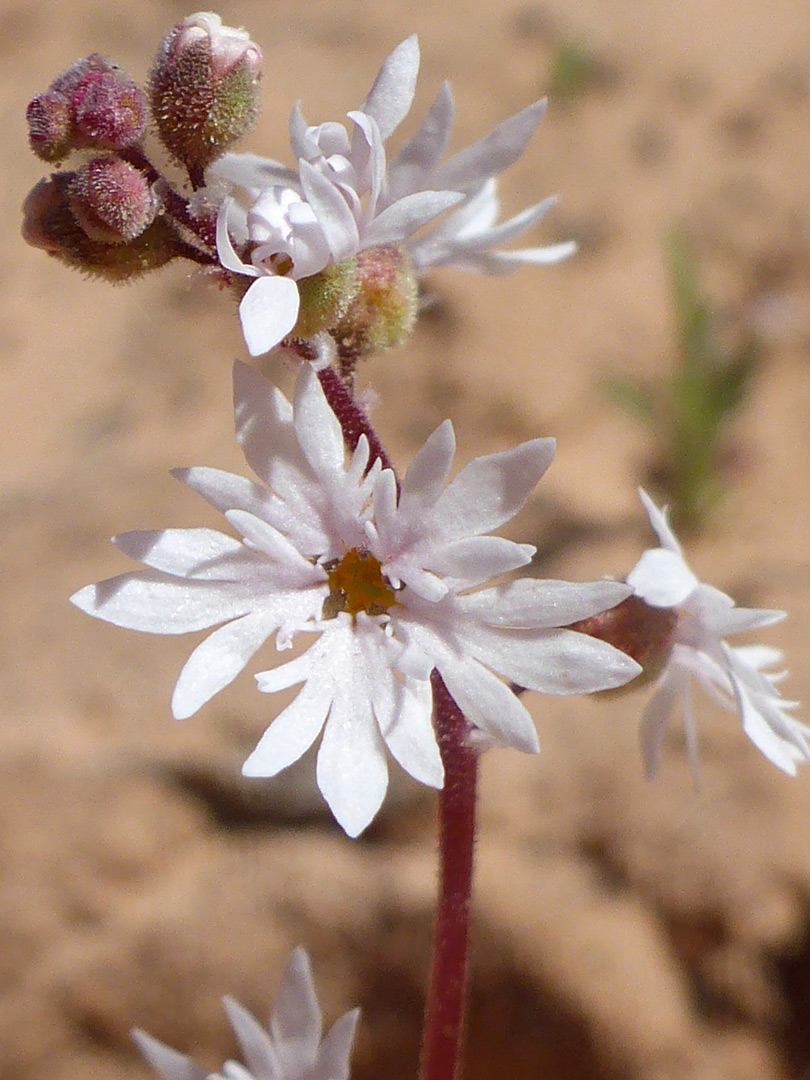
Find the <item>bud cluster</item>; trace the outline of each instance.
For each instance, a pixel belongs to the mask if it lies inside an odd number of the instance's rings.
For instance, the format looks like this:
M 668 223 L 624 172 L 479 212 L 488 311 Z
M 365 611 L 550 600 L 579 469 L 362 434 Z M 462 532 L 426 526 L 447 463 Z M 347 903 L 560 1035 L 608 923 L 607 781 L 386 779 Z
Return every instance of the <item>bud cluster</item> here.
M 167 152 L 186 169 L 192 187 L 202 186 L 204 169 L 253 126 L 257 115 L 261 52 L 244 31 L 224 27 L 217 15 L 201 13 L 185 20 L 168 33 L 159 49 L 145 91 L 120 67 L 97 52 L 76 62 L 30 102 L 27 109 L 30 148 L 41 160 L 59 166 L 77 152 L 82 158 L 74 171 L 53 174 L 35 187 L 24 204 L 24 239 L 74 267 L 119 282 L 158 267 L 179 256 L 207 265 L 219 264 L 213 240 L 213 218 L 191 214 L 187 198 L 174 190 L 145 154 L 142 144 L 150 117 Z

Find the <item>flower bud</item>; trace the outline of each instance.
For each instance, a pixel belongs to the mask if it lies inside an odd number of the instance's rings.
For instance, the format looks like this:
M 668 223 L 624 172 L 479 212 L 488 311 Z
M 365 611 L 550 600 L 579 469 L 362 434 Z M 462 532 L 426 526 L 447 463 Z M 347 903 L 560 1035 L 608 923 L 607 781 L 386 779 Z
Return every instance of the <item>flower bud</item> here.
M 54 164 L 64 160 L 74 147 L 74 136 L 71 104 L 68 98 L 56 91 L 50 90 L 44 94 L 37 96 L 29 103 L 26 113 L 29 130 L 29 142 L 33 151 L 41 160 Z
M 300 303 L 298 320 L 291 333 L 292 337 L 307 338 L 337 325 L 347 312 L 360 287 L 356 258 L 352 257 L 335 264 L 330 264 L 319 273 L 298 281 Z
M 44 250 L 72 267 L 115 283 L 124 282 L 160 267 L 180 254 L 177 238 L 163 217 L 159 217 L 132 242 L 110 244 L 91 238 L 78 223 L 72 211 L 70 189 L 79 174 L 66 172 L 53 174 L 50 178 L 40 181 L 29 194 L 23 206 L 24 219 L 22 229 L 23 238 L 33 246 Z
M 55 79 L 45 93 L 34 98 L 27 108 L 30 145 L 38 157 L 51 163 L 62 161 L 72 150 L 87 149 L 121 150 L 140 142 L 146 126 L 147 103 L 145 94 L 123 70 L 98 54 L 92 54 L 73 65 Z
M 139 143 L 144 133 L 147 116 L 147 102 L 145 92 L 119 68 L 113 71 L 97 73 L 87 77 L 73 94 L 74 118 L 79 145 L 96 149 L 120 150 Z
M 117 157 L 104 157 L 91 160 L 74 174 L 67 188 L 68 203 L 76 221 L 90 239 L 109 244 L 122 244 L 134 240 L 155 220 L 159 207 L 159 201 L 145 175 L 137 168 Z
M 150 96 L 152 111 L 162 141 L 171 154 L 187 168 L 193 180 L 200 180 L 206 167 L 224 153 L 233 142 L 248 133 L 254 126 L 258 110 L 258 86 L 263 55 L 244 30 L 223 26 L 219 15 L 204 12 L 188 17 L 164 38 L 150 76 Z
M 650 606 L 638 596 L 630 596 L 615 607 L 583 620 L 571 624 L 568 628 L 609 643 L 635 660 L 643 669 L 642 674 L 628 684 L 628 688 L 635 688 L 656 678 L 667 662 L 671 652 L 678 619 L 677 611 L 671 608 L 659 608 Z
M 359 357 L 400 345 L 412 330 L 417 314 L 418 288 L 416 276 L 406 250 L 395 243 L 361 251 L 357 257 L 358 289 L 346 313 L 330 332 L 335 339 L 341 352 Z

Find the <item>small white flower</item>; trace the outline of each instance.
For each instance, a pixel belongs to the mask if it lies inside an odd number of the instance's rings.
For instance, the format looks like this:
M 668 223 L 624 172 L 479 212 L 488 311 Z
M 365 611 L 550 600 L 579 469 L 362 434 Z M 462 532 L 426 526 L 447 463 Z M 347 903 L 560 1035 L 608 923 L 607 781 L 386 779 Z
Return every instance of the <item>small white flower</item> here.
M 694 677 L 712 697 L 729 710 L 739 712 L 745 733 L 770 761 L 793 776 L 798 762 L 810 760 L 809 729 L 788 715 L 797 705 L 782 698 L 775 685 L 783 675 L 770 674 L 763 669 L 781 661 L 780 651 L 762 646 L 730 647 L 724 639 L 730 634 L 768 626 L 784 618 L 784 611 L 738 608 L 727 594 L 700 582 L 688 565 L 664 511 L 658 508 L 642 489 L 639 493 L 662 546 L 645 551 L 627 579 L 637 596 L 653 607 L 674 609 L 677 615 L 672 652 L 645 711 L 640 734 L 646 773 L 651 778 L 657 770 L 666 722 L 679 701 L 693 772 L 697 767 L 696 728 L 691 704 L 690 683 Z
M 293 405 L 248 366 L 235 366 L 236 436 L 262 485 L 214 469 L 196 468 L 176 474 L 222 512 L 243 540 L 204 528 L 127 533 L 114 542 L 150 568 L 82 589 L 72 599 L 82 610 L 120 626 L 156 633 L 181 633 L 223 624 L 195 649 L 180 674 L 171 703 L 176 717 L 187 717 L 233 680 L 265 641 L 275 634 L 277 649 L 287 649 L 299 632 L 319 635 L 303 654 L 256 677 L 264 693 L 303 684 L 298 696 L 273 722 L 245 764 L 245 775 L 271 777 L 298 759 L 324 731 L 317 762 L 317 781 L 337 820 L 351 836 L 363 831 L 376 813 L 388 788 L 385 746 L 414 778 L 441 788 L 443 771 L 432 724 L 431 672 L 435 667 L 472 725 L 494 742 L 533 752 L 538 742 L 529 712 L 501 679 L 550 694 L 586 693 L 625 683 L 640 670 L 632 660 L 605 643 L 561 627 L 612 607 L 631 593 L 630 587 L 611 581 L 571 584 L 529 578 L 473 592 L 468 591 L 529 563 L 535 548 L 484 534 L 508 521 L 522 506 L 553 458 L 554 440 L 540 439 L 471 462 L 445 487 L 455 449 L 452 425 L 443 423 L 417 454 L 398 491 L 393 473 L 370 463 L 365 436 L 347 462 L 340 426 L 310 365 L 301 365 Z
M 305 950 L 299 947 L 292 954 L 283 978 L 267 1030 L 242 1006 L 233 998 L 225 997 L 223 1003 L 245 1059 L 245 1064 L 227 1060 L 219 1073 L 210 1073 L 189 1057 L 172 1049 L 143 1031 L 133 1030 L 133 1037 L 147 1061 L 166 1080 L 348 1080 L 350 1056 L 359 1014 L 358 1008 L 348 1012 L 338 1019 L 324 1038 L 321 1010 L 316 997 L 309 958 Z
M 502 274 L 520 265 L 553 263 L 574 252 L 572 243 L 507 252 L 492 251 L 535 224 L 555 202 L 551 198 L 527 209 L 506 222 L 496 226 L 499 208 L 494 177 L 518 159 L 545 112 L 545 101 L 537 102 L 498 126 L 491 134 L 442 163 L 453 123 L 453 101 L 446 83 L 419 128 L 387 169 L 385 143 L 406 116 L 413 100 L 419 65 L 419 44 L 414 34 L 399 45 L 384 62 L 364 103 L 349 115 L 352 131 L 336 121 L 308 127 L 297 103 L 290 119 L 290 142 L 297 166 L 294 170 L 251 154 L 225 154 L 207 171 L 210 184 L 223 184 L 232 193 L 223 199 L 218 219 L 217 244 L 221 264 L 232 272 L 256 278 L 239 306 L 248 351 L 257 356 L 278 344 L 295 326 L 299 309 L 297 281 L 368 248 L 393 242 L 404 243 L 418 271 L 434 265 L 448 265 Z M 453 215 L 423 236 L 414 235 L 460 202 Z M 245 202 L 233 197 L 240 188 Z M 250 253 L 243 259 L 236 248 Z

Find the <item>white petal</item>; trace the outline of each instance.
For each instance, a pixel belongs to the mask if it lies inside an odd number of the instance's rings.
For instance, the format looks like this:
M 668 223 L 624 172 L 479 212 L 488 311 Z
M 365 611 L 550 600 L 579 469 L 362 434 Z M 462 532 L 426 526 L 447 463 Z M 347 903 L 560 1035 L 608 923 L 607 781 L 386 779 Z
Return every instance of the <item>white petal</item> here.
M 529 106 L 496 127 L 489 135 L 456 154 L 437 170 L 434 180 L 438 188 L 455 190 L 468 190 L 485 180 L 502 172 L 519 158 L 544 115 L 547 105 L 544 99 Z
M 378 715 L 381 730 L 386 743 L 393 756 L 408 773 L 420 782 L 436 788 L 442 788 L 444 779 L 444 771 L 432 723 L 432 691 L 429 681 L 409 680 L 401 683 L 392 679 L 398 690 L 391 721 Z M 374 705 L 377 712 L 376 699 Z
M 436 518 L 442 522 L 441 533 L 447 540 L 489 532 L 512 518 L 525 503 L 528 496 L 551 463 L 555 450 L 555 439 L 536 439 L 522 444 L 511 450 L 474 459 L 453 480 L 435 502 Z
M 688 682 L 672 667 L 662 679 L 649 701 L 644 711 L 639 731 L 639 737 L 646 780 L 650 781 L 655 777 L 659 765 L 665 729 L 677 699 L 683 696 Z
M 454 108 L 451 90 L 447 81 L 441 87 L 435 100 L 414 136 L 405 143 L 389 169 L 392 198 L 398 198 L 422 186 L 419 182 L 422 176 L 430 173 L 438 164 L 448 146 L 454 118 Z
M 417 35 L 413 34 L 398 45 L 384 61 L 376 77 L 373 86 L 360 109 L 376 119 L 383 141 L 389 137 L 408 113 L 413 100 L 419 67 L 419 48 Z
M 724 637 L 730 634 L 752 630 L 775 624 L 783 620 L 788 615 L 785 611 L 769 609 L 751 609 L 735 607 L 722 613 L 716 627 L 718 635 Z
M 309 365 L 303 365 L 296 383 L 294 401 L 294 422 L 298 440 L 305 457 L 317 475 L 342 473 L 345 466 L 345 449 L 341 426 L 334 413 L 328 404 L 316 374 Z
M 233 376 L 234 406 L 236 438 L 254 472 L 266 483 L 270 483 L 271 463 L 277 456 L 294 462 L 301 459 L 292 423 L 292 407 L 282 393 L 249 365 L 238 362 L 234 364 Z
M 402 482 L 400 500 L 400 510 L 407 513 L 413 504 L 417 504 L 420 508 L 435 501 L 442 489 L 447 479 L 455 451 L 455 439 L 452 423 L 446 419 L 428 438 L 413 459 Z
M 375 217 L 369 228 L 364 231 L 363 244 L 368 247 L 404 240 L 427 223 L 440 215 L 463 199 L 463 194 L 447 191 L 422 191 L 405 196 L 391 205 Z
M 610 609 L 632 594 L 631 588 L 621 583 L 609 581 L 597 581 L 586 583 L 573 583 L 544 579 L 522 578 L 516 581 L 462 597 L 459 602 L 466 613 L 474 615 L 489 626 L 541 629 L 563 626 Z
M 192 653 L 181 672 L 172 697 L 172 711 L 175 719 L 184 719 L 191 716 L 217 693 L 232 682 L 256 652 L 277 628 L 279 621 L 277 611 L 259 610 L 230 622 L 207 637 Z
M 237 254 L 231 241 L 228 229 L 228 220 L 234 200 L 230 198 L 226 198 L 220 207 L 217 218 L 216 235 L 217 253 L 222 266 L 231 271 L 238 274 L 255 277 L 261 272 L 251 264 L 244 263 Z
M 291 278 L 272 275 L 258 277 L 248 290 L 238 308 L 243 331 L 248 350 L 252 356 L 262 355 L 277 345 L 294 327 L 297 321 L 300 301 L 296 282 Z
M 455 660 L 448 657 L 438 661 L 437 666 L 451 695 L 467 719 L 501 745 L 510 746 L 526 753 L 536 753 L 540 748 L 531 716 L 515 694 L 499 679 L 474 659 L 470 658 Z
M 668 516 L 668 507 L 660 508 L 656 505 L 643 488 L 639 487 L 638 492 L 642 502 L 648 514 L 649 520 L 659 539 L 661 546 L 682 555 L 682 548 L 669 523 Z
M 681 605 L 699 585 L 699 581 L 680 555 L 674 551 L 662 548 L 656 548 L 645 551 L 634 568 L 627 576 L 627 582 L 639 597 L 652 606 L 666 608 Z
M 439 261 L 431 260 L 432 265 L 445 265 L 495 276 L 506 275 L 526 265 L 555 265 L 577 253 L 577 244 L 573 241 L 567 241 L 562 243 L 512 251 L 497 251 L 468 252 L 464 246 L 460 246 Z M 425 265 L 423 261 L 416 265 Z
M 300 163 L 301 182 L 307 201 L 316 215 L 334 261 L 337 262 L 356 253 L 359 246 L 359 237 L 356 220 L 345 198 L 334 184 L 310 163 L 302 159 Z
M 355 1009 L 339 1017 L 322 1042 L 318 1055 L 317 1066 L 312 1080 L 348 1080 L 350 1069 L 349 1061 L 360 1014 L 360 1009 Z
M 266 490 L 254 482 L 240 476 L 222 470 L 205 467 L 192 467 L 194 468 L 172 470 L 172 475 L 199 494 L 216 509 L 222 512 L 238 508 L 262 517 L 269 502 L 269 494 Z
M 249 560 L 253 558 L 235 538 L 211 529 L 200 528 L 196 529 L 170 529 L 158 531 L 135 531 L 121 534 L 113 538 L 113 542 L 119 549 L 132 558 L 152 568 L 176 576 L 212 580 L 220 580 L 228 577 L 228 568 L 237 566 L 248 554 Z
M 550 196 L 538 203 L 528 207 L 516 215 L 499 225 L 483 229 L 469 229 L 469 235 L 464 236 L 463 251 L 468 252 L 483 250 L 507 243 L 541 220 L 558 201 L 557 196 Z M 541 248 L 535 250 L 544 251 L 549 249 Z M 523 254 L 522 252 L 516 252 L 512 255 Z
M 565 695 L 596 692 L 623 685 L 640 673 L 641 667 L 628 656 L 601 640 L 569 630 L 551 630 L 533 631 L 515 630 L 501 631 L 481 626 L 464 633 L 469 648 L 478 659 L 500 675 L 526 688 L 552 694 Z
M 315 991 L 309 958 L 305 950 L 299 947 L 295 949 L 288 963 L 277 1000 L 271 1014 L 270 1031 L 282 1061 L 282 1075 L 291 1077 L 302 1072 L 304 1066 L 309 1067 L 315 1062 L 322 1034 L 322 1015 Z
M 238 1041 L 250 1074 L 257 1080 L 274 1080 L 282 1075 L 278 1059 L 268 1033 L 250 1012 L 231 996 L 224 996 L 222 1001 L 230 1022 Z
M 387 789 L 388 774 L 383 741 L 367 698 L 358 688 L 351 692 L 340 692 L 335 695 L 319 749 L 316 772 L 318 785 L 336 819 L 350 837 L 356 837 L 368 826 L 381 805 Z
M 209 1075 L 206 1070 L 197 1065 L 192 1059 L 167 1046 L 147 1033 L 139 1029 L 133 1029 L 131 1035 L 143 1055 L 152 1067 L 167 1080 L 205 1080 Z
M 331 697 L 328 691 L 314 680 L 310 679 L 292 702 L 274 720 L 242 767 L 243 775 L 249 777 L 272 777 L 299 759 L 312 745 L 322 728 L 331 704 Z
M 214 583 L 192 580 L 171 580 L 155 570 L 125 574 L 81 589 L 69 599 L 84 612 L 121 627 L 159 634 L 179 634 L 200 630 L 245 614 L 252 609 L 253 601 L 250 589 L 229 583 Z
M 472 587 L 491 580 L 499 575 L 528 565 L 537 549 L 532 545 L 521 545 L 497 536 L 477 536 L 462 539 L 441 547 L 425 561 L 425 568 L 443 578 L 455 591 Z
M 316 643 L 311 650 L 290 661 L 256 674 L 256 680 L 259 691 L 265 693 L 274 693 L 306 681 L 317 668 L 317 658 L 321 654 L 311 651 L 319 649 Z
M 325 574 L 321 567 L 314 565 L 298 551 L 296 547 L 274 527 L 256 516 L 241 510 L 226 511 L 226 519 L 237 528 L 251 545 L 268 556 L 281 572 L 278 578 L 290 587 L 305 588 L 317 585 L 325 581 Z

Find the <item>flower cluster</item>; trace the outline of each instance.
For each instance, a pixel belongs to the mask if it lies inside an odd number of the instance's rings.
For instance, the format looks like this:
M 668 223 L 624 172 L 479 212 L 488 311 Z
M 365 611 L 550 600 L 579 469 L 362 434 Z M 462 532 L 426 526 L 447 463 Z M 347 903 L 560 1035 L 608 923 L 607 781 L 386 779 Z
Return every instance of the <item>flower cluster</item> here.
M 442 163 L 453 125 L 453 100 L 445 83 L 418 130 L 387 167 L 385 143 L 406 116 L 414 98 L 420 51 L 415 34 L 400 44 L 384 62 L 363 105 L 348 114 L 352 130 L 335 121 L 309 127 L 296 104 L 290 120 L 291 147 L 297 169 L 252 155 L 226 154 L 208 170 L 208 182 L 219 181 L 230 193 L 221 203 L 216 244 L 224 268 L 255 279 L 240 303 L 240 318 L 250 354 L 266 353 L 290 333 L 301 336 L 299 282 L 346 262 L 364 250 L 395 244 L 403 245 L 416 272 L 435 265 L 451 265 L 499 274 L 524 264 L 556 262 L 574 251 L 571 243 L 506 252 L 495 250 L 538 222 L 555 200 L 548 198 L 499 225 L 495 176 L 518 159 L 543 116 L 546 102 L 539 101 L 502 123 L 486 137 Z M 353 299 L 352 285 L 343 278 L 340 285 L 346 305 Z M 454 212 L 438 225 L 435 220 L 452 207 Z M 432 222 L 434 226 L 424 235 L 416 235 Z
M 344 1013 L 323 1038 L 323 1018 L 315 992 L 309 958 L 305 950 L 299 947 L 293 951 L 280 987 L 277 1001 L 271 1013 L 268 1030 L 264 1029 L 250 1012 L 229 996 L 223 999 L 224 1006 L 243 1053 L 246 1065 L 228 1060 L 220 1073 L 211 1074 L 186 1055 L 172 1049 L 143 1031 L 135 1030 L 133 1036 L 145 1058 L 165 1080 L 348 1080 L 350 1056 L 359 1014 L 359 1009 Z
M 260 691 L 271 692 L 303 683 L 296 699 L 276 718 L 243 768 L 248 776 L 273 776 L 299 758 L 324 730 L 317 763 L 318 784 L 337 819 L 351 836 L 363 831 L 378 810 L 387 788 L 385 745 L 412 777 L 439 788 L 444 776 L 432 724 L 431 672 L 435 668 L 473 727 L 488 741 L 530 752 L 537 750 L 536 730 L 524 705 L 502 679 L 550 694 L 586 693 L 623 684 L 640 670 L 634 661 L 605 643 L 563 627 L 623 601 L 631 589 L 611 581 L 572 584 L 528 578 L 481 589 L 490 579 L 527 565 L 535 548 L 486 534 L 509 520 L 522 506 L 552 460 L 555 441 L 543 438 L 471 462 L 445 487 L 454 454 L 453 426 L 444 422 L 419 451 L 398 488 L 393 472 L 371 461 L 365 436 L 347 462 L 342 431 L 311 365 L 301 365 L 293 404 L 248 366 L 235 365 L 236 436 L 261 485 L 208 467 L 183 470 L 176 475 L 223 513 L 242 540 L 206 528 L 127 533 L 115 539 L 118 547 L 150 568 L 84 588 L 71 598 L 82 610 L 120 626 L 161 634 L 183 633 L 222 624 L 192 652 L 175 687 L 172 705 L 176 717 L 190 716 L 237 675 L 263 643 L 275 634 L 277 649 L 287 649 L 299 633 L 319 635 L 301 656 L 257 676 Z
M 765 670 L 781 661 L 780 651 L 761 645 L 731 646 L 723 639 L 730 634 L 762 628 L 783 619 L 785 611 L 739 608 L 729 596 L 714 587 L 700 582 L 688 565 L 665 512 L 658 508 L 643 490 L 641 497 L 661 546 L 645 551 L 627 579 L 638 597 L 653 608 L 672 609 L 677 615 L 670 642 L 671 652 L 641 722 L 641 744 L 646 773 L 651 778 L 657 770 L 666 723 L 676 704 L 680 703 L 685 734 L 693 770 L 697 769 L 696 729 L 691 705 L 690 684 L 694 677 L 715 700 L 728 709 L 739 711 L 745 733 L 771 762 L 793 776 L 799 762 L 810 760 L 810 728 L 788 715 L 798 705 L 781 697 L 776 685 L 782 676 Z

